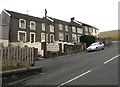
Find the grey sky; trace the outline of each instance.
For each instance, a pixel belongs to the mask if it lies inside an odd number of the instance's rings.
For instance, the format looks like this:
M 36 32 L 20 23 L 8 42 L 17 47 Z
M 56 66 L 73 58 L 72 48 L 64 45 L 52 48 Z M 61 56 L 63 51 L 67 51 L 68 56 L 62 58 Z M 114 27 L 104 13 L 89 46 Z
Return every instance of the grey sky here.
M 49 16 L 63 20 L 64 20 L 69 22 L 71 17 L 75 17 L 75 19 L 81 22 L 89 24 L 100 29 L 100 31 L 106 31 L 111 30 L 118 29 L 118 1 L 120 0 L 0 0 L 0 12 L 4 9 L 5 9 L 18 12 L 20 13 L 27 14 L 38 17 L 41 17 L 41 19 L 44 15 L 44 9 L 46 8 L 48 12 L 48 16 Z M 28 10 L 29 12 L 26 11 Z

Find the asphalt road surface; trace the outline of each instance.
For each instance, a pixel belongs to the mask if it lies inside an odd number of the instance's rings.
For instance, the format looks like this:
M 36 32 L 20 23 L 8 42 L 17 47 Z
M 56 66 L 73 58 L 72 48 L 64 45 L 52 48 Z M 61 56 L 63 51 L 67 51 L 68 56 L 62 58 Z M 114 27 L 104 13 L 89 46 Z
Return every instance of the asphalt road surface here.
M 36 62 L 36 66 L 42 66 L 43 68 L 43 73 L 41 74 L 36 75 L 35 77 L 26 81 L 25 81 L 23 85 L 56 85 L 57 87 L 61 87 L 65 85 L 118 85 L 118 60 L 120 56 L 118 52 L 118 43 L 116 43 L 112 45 L 104 48 L 106 49 L 104 50 L 92 52 L 83 52 L 71 55 L 61 57 L 53 58 L 42 60 L 40 60 Z

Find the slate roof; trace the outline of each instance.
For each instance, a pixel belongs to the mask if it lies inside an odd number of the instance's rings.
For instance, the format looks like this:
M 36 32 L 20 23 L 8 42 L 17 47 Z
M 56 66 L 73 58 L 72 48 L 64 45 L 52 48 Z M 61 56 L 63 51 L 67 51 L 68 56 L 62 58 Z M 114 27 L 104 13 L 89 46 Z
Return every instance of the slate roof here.
M 71 21 L 70 24 L 72 26 L 81 27 L 83 26 L 73 21 Z
M 54 25 L 54 22 L 53 22 L 48 19 L 44 17 L 43 18 L 43 19 L 45 23 Z
M 85 26 L 88 26 L 99 30 L 99 29 L 93 26 L 89 25 L 85 23 L 81 23 Z
M 31 16 L 27 14 L 24 14 L 11 11 L 7 10 L 4 11 L 6 11 L 10 14 L 12 18 L 23 19 L 31 21 L 40 22 L 45 22 L 42 18 Z
M 78 22 L 82 24 L 84 26 L 86 26 L 94 28 L 99 30 L 99 29 L 95 27 L 88 24 L 77 21 Z M 76 23 L 76 24 L 74 23 L 76 22 L 72 23 L 75 25 L 78 26 L 80 25 Z
M 87 26 L 95 28 L 95 27 L 92 26 L 78 21 L 76 21 L 80 23 L 78 23 L 77 23 L 73 21 L 69 22 L 58 19 L 50 17 L 49 18 L 55 21 L 53 22 L 49 20 L 44 17 L 42 18 L 31 16 L 27 14 L 24 14 L 12 11 L 6 10 L 4 11 L 6 11 L 10 14 L 12 18 L 21 19 L 29 20 L 30 21 L 34 21 L 39 23 L 40 22 L 50 24 L 58 23 L 61 24 L 73 26 L 82 27 L 82 25 L 85 26 Z M 78 24 L 81 23 L 83 25 Z M 98 29 L 97 27 L 96 29 Z M 47 15 L 47 17 L 48 17 L 48 16 Z
M 69 22 L 58 19 L 50 17 L 49 18 L 53 20 L 54 20 L 55 24 L 56 23 L 62 24 L 69 25 Z

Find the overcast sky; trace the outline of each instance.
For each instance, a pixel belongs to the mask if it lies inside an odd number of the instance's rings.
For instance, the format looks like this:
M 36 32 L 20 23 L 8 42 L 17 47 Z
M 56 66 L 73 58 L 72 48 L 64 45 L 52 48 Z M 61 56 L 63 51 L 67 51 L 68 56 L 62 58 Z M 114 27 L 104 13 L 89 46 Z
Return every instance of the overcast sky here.
M 44 11 L 46 7 L 47 11 L 47 15 L 58 19 L 64 20 L 69 22 L 71 17 L 75 17 L 75 19 L 81 22 L 86 23 L 95 27 L 99 28 L 100 30 L 100 32 L 105 31 L 118 29 L 118 4 L 119 0 L 0 0 L 0 12 L 4 9 L 10 10 L 13 11 L 25 14 L 27 14 L 38 17 L 42 18 L 44 15 Z

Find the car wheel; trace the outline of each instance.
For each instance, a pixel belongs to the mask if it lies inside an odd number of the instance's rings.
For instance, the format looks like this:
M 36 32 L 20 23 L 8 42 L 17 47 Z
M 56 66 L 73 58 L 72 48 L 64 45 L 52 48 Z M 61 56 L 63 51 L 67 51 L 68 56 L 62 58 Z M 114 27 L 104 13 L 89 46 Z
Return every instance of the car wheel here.
M 104 48 L 101 49 L 104 50 Z
M 96 49 L 97 52 L 99 50 L 97 46 Z

